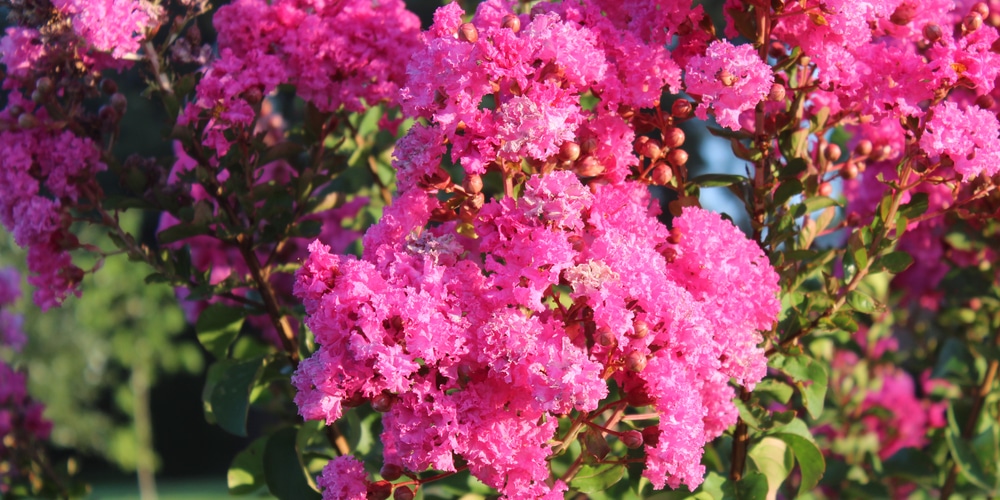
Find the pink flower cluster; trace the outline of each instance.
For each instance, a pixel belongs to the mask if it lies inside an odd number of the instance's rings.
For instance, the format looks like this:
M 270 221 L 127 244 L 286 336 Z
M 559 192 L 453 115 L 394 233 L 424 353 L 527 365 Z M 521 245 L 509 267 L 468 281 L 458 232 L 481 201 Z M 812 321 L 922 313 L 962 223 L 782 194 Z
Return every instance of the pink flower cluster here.
M 107 69 L 122 69 L 131 65 L 129 58 L 134 58 L 149 29 L 153 28 L 160 11 L 145 0 L 52 0 L 51 6 L 27 4 L 19 6 L 23 18 L 45 20 L 40 26 L 13 26 L 7 28 L 6 35 L 0 41 L 0 62 L 7 67 L 9 79 L 5 79 L 3 88 L 10 89 L 25 85 L 36 77 L 44 75 L 64 75 L 68 68 L 98 75 L 100 71 Z
M 69 251 L 80 246 L 76 238 L 70 231 L 71 217 L 69 210 L 99 191 L 95 178 L 97 172 L 105 169 L 97 145 L 89 139 L 78 137 L 68 130 L 55 130 L 41 125 L 28 128 L 15 128 L 0 132 L 0 183 L 7 187 L 0 192 L 0 223 L 13 234 L 16 243 L 28 250 L 29 283 L 35 287 L 34 300 L 43 310 L 59 305 L 69 294 L 79 294 L 78 286 L 84 272 L 73 264 Z M 43 122 L 48 121 L 47 112 L 14 93 L 6 110 L 0 112 L 0 121 L 15 122 L 14 110 L 31 114 Z
M 635 133 L 618 111 L 656 105 L 664 87 L 679 91 L 681 70 L 659 40 L 646 41 L 627 30 L 627 18 L 604 16 L 598 2 L 543 3 L 536 6 L 531 16 L 512 14 L 510 2 L 493 0 L 481 3 L 470 23 L 463 23 L 461 7 L 455 2 L 436 11 L 434 25 L 424 35 L 425 47 L 414 56 L 408 68 L 408 84 L 402 91 L 404 112 L 427 119 L 432 130 L 424 131 L 421 124 L 410 140 L 424 145 L 400 162 L 400 186 L 429 185 L 440 177 L 435 165 L 445 152 L 444 143 L 450 144 L 450 157 L 474 175 L 507 163 L 519 164 L 523 158 L 540 164 L 568 162 L 582 175 L 620 183 L 639 162 L 631 152 Z M 580 144 L 581 153 L 557 156 L 564 143 Z M 581 101 L 583 95 L 600 96 L 600 102 L 590 110 Z M 436 134 L 437 140 L 424 142 Z
M 255 108 L 262 98 L 284 83 L 294 85 L 299 96 L 322 111 L 358 111 L 381 102 L 395 103 L 407 58 L 417 42 L 419 19 L 406 10 L 402 0 L 342 0 L 332 1 L 310 0 L 238 0 L 219 9 L 213 20 L 219 35 L 219 57 L 208 66 L 198 86 L 196 100 L 187 106 L 179 121 L 184 125 L 207 119 L 204 141 L 222 157 L 228 150 L 233 138 L 225 133 L 251 132 L 254 123 Z
M 876 128 L 884 122 L 883 132 L 901 120 L 918 119 L 922 134 L 896 127 L 899 143 L 915 141 L 932 162 L 950 161 L 955 171 L 967 181 L 983 173 L 992 177 L 1000 168 L 1000 128 L 994 107 L 995 82 L 1000 72 L 1000 55 L 993 48 L 1000 37 L 995 27 L 983 24 L 991 13 L 986 5 L 972 2 L 892 0 L 866 2 L 812 0 L 787 5 L 785 14 L 775 23 L 774 34 L 778 41 L 790 47 L 801 47 L 803 54 L 808 56 L 820 89 L 830 93 L 831 98 L 816 107 L 828 106 L 832 113 L 853 113 L 873 121 Z
M 720 125 L 735 130 L 740 130 L 739 116 L 742 112 L 754 109 L 756 105 L 766 98 L 774 82 L 774 78 L 770 66 L 760 59 L 752 45 L 734 46 L 725 39 L 711 43 L 703 56 L 692 57 L 688 63 L 685 79 L 686 89 L 689 93 L 701 96 L 701 103 L 695 112 L 700 119 L 707 119 L 707 111 L 710 107 L 715 113 L 715 117 Z
M 297 278 L 295 292 L 303 301 L 320 350 L 301 364 L 293 379 L 302 416 L 333 423 L 346 407 L 368 401 L 383 412 L 385 462 L 413 471 L 455 469 L 454 456 L 465 458 L 473 475 L 515 499 L 561 493 L 548 487 L 550 444 L 558 416 L 595 410 L 607 393 L 607 379 L 614 379 L 638 406 L 652 405 L 660 415 L 658 443 L 648 445 L 647 475 L 657 487 L 700 484 L 705 469 L 699 464 L 702 447 L 736 421 L 730 377 L 752 386 L 764 376 L 765 362 L 757 329 L 768 328 L 778 312 L 777 277 L 757 247 L 719 216 L 688 207 L 671 233 L 656 220 L 645 186 L 629 182 L 584 186 L 572 172 L 561 171 L 528 179 L 522 198 L 487 202 L 472 222 L 475 239 L 456 233 L 457 220 L 428 229 L 430 214 L 441 206 L 434 196 L 415 189 L 402 194 L 365 236 L 365 254 L 361 260 L 332 254 L 318 242 Z
M 51 423 L 43 418 L 44 405 L 33 400 L 27 395 L 25 373 L 16 370 L 5 362 L 4 357 L 0 356 L 0 436 L 4 436 L 0 441 L 0 494 L 7 493 L 10 487 L 19 477 L 24 464 L 31 459 L 27 452 L 35 441 L 47 439 L 51 429 Z M 18 353 L 26 341 L 22 328 L 22 317 L 9 310 L 20 295 L 20 275 L 15 269 L 0 269 L 0 354 L 7 354 L 3 351 Z

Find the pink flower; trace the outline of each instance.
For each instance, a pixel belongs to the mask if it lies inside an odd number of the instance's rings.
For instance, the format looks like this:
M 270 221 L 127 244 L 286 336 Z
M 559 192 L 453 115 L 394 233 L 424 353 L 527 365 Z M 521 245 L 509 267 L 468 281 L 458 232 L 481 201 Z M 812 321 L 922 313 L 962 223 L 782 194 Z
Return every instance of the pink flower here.
M 962 109 L 953 102 L 947 101 L 932 108 L 933 116 L 926 122 L 926 130 L 920 139 L 919 145 L 929 154 L 935 157 L 948 156 L 954 163 L 954 169 L 968 181 L 982 173 L 991 176 L 1000 171 L 1000 124 L 994 114 L 975 105 Z
M 86 44 L 101 52 L 109 52 L 114 59 L 121 59 L 127 55 L 136 53 L 145 37 L 145 30 L 155 22 L 153 8 L 143 0 L 52 0 L 53 6 L 72 20 L 72 28 Z
M 352 456 L 338 456 L 327 463 L 318 479 L 318 484 L 322 490 L 324 500 L 365 500 L 367 496 L 367 490 L 370 483 L 363 464 L 356 458 Z
M 734 130 L 740 129 L 738 119 L 741 112 L 752 109 L 767 96 L 774 79 L 771 69 L 765 62 L 760 59 L 750 44 L 735 46 L 724 40 L 711 43 L 704 56 L 695 56 L 688 62 L 685 79 L 686 90 L 690 93 L 701 96 L 701 103 L 695 111 L 699 118 L 706 119 L 710 107 L 719 124 Z

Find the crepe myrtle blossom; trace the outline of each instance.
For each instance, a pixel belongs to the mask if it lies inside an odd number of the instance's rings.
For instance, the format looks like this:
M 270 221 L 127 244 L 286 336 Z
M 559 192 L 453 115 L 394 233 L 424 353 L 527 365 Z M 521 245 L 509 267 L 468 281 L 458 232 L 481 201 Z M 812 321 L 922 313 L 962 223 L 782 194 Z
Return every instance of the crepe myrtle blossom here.
M 307 324 L 314 333 L 320 350 L 301 363 L 293 378 L 301 415 L 333 423 L 347 407 L 367 402 L 383 413 L 384 462 L 414 472 L 429 469 L 456 471 L 455 456 L 465 459 L 472 474 L 512 499 L 556 494 L 547 484 L 550 440 L 556 437 L 556 416 L 592 411 L 607 394 L 608 379 L 621 387 L 629 404 L 653 407 L 660 415 L 656 443 L 647 443 L 647 476 L 657 488 L 699 485 L 705 472 L 700 460 L 703 446 L 736 421 L 730 377 L 752 386 L 764 376 L 765 357 L 758 347 L 758 329 L 769 328 L 778 313 L 777 276 L 758 248 L 718 215 L 688 207 L 670 231 L 659 222 L 644 185 L 630 182 L 585 186 L 571 171 L 559 171 L 527 180 L 522 198 L 487 201 L 472 222 L 476 238 L 457 232 L 457 220 L 428 228 L 429 217 L 442 206 L 435 197 L 417 188 L 402 193 L 365 236 L 363 258 L 337 255 L 317 241 L 297 277 L 295 292 L 306 306 Z

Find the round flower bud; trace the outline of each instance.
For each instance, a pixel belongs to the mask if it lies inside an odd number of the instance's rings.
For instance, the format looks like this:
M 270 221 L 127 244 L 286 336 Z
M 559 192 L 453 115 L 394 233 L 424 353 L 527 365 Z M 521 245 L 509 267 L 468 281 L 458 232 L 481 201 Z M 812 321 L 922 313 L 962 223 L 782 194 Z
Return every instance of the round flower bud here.
M 775 59 L 779 59 L 784 58 L 787 54 L 787 49 L 783 43 L 778 41 L 773 41 L 770 46 L 768 53 L 769 56 Z
M 384 413 L 389 411 L 394 403 L 395 397 L 393 394 L 387 392 L 383 392 L 373 398 L 372 397 L 371 405 L 374 410 L 380 413 Z
M 662 161 L 658 161 L 651 172 L 651 180 L 655 185 L 664 186 L 671 182 L 673 175 L 672 169 L 669 165 Z
M 108 78 L 103 78 L 100 83 L 100 88 L 102 92 L 108 95 L 112 95 L 118 92 L 118 87 L 117 83 L 113 80 Z
M 394 500 L 413 500 L 414 496 L 414 491 L 410 488 L 405 486 L 401 486 L 396 488 L 393 494 Z
M 679 167 L 685 165 L 689 159 L 689 155 L 685 150 L 681 149 L 673 149 L 667 154 L 667 159 L 671 165 Z
M 38 103 L 42 103 L 45 99 L 45 94 L 36 88 L 31 94 L 30 98 L 33 102 Z
M 771 101 L 784 101 L 786 97 L 786 91 L 784 85 L 778 83 L 774 83 L 771 87 L 768 97 Z
M 30 113 L 22 112 L 18 117 L 18 126 L 23 129 L 30 129 L 35 127 L 38 125 L 38 121 L 34 115 Z
M 127 107 L 127 99 L 124 94 L 120 93 L 115 93 L 111 95 L 110 102 L 111 107 L 120 114 L 124 115 Z
M 693 111 L 693 107 L 690 101 L 683 99 L 679 99 L 673 103 L 671 107 L 671 114 L 676 118 L 681 119 L 685 119 L 690 117 Z
M 970 10 L 970 13 L 978 13 L 981 17 L 985 18 L 989 16 L 990 12 L 989 8 L 987 4 L 983 2 L 978 2 L 974 4 Z
M 938 24 L 932 23 L 928 23 L 923 27 L 922 32 L 923 36 L 929 41 L 933 43 L 941 39 L 943 35 L 942 28 Z
M 394 481 L 398 479 L 402 476 L 403 470 L 400 466 L 395 464 L 389 463 L 385 463 L 382 467 L 380 471 L 380 475 L 385 479 L 389 481 Z
M 105 124 L 112 125 L 118 121 L 119 117 L 118 113 L 113 109 L 109 106 L 105 105 L 100 107 L 98 112 L 98 116 L 101 121 Z
M 841 177 L 847 180 L 851 180 L 856 178 L 859 174 L 859 170 L 855 162 L 848 162 L 841 170 Z
M 662 150 L 658 141 L 644 136 L 640 136 L 648 140 L 643 141 L 641 145 L 638 143 L 636 144 L 637 152 L 641 155 L 647 158 L 654 159 L 658 158 L 662 154 Z
M 636 430 L 631 430 L 621 434 L 619 437 L 623 444 L 630 449 L 636 449 L 641 447 L 644 443 L 644 439 L 642 433 Z
M 828 182 L 822 182 L 818 187 L 818 195 L 828 197 L 832 194 L 833 190 L 832 185 Z
M 479 174 L 469 174 L 465 179 L 464 183 L 464 187 L 467 193 L 472 194 L 477 194 L 482 191 L 484 186 L 482 178 Z
M 683 237 L 683 232 L 679 228 L 675 227 L 670 230 L 670 234 L 667 239 L 668 242 L 672 244 L 679 244 Z
M 981 108 L 988 109 L 992 108 L 995 103 L 995 99 L 991 95 L 987 94 L 983 94 L 976 99 L 975 104 Z
M 256 106 L 261 103 L 264 97 L 263 93 L 261 88 L 257 86 L 252 86 L 243 92 L 242 96 L 244 100 L 252 106 Z
M 643 371 L 647 364 L 646 356 L 637 350 L 633 350 L 626 356 L 625 365 L 627 370 L 637 373 Z
M 356 392 L 346 398 L 342 402 L 343 406 L 346 407 L 351 408 L 359 406 L 365 402 L 365 398 L 363 396 L 360 392 Z
M 560 146 L 559 154 L 559 158 L 564 161 L 576 161 L 580 157 L 581 151 L 580 145 L 575 142 L 567 141 Z
M 860 156 L 867 156 L 872 153 L 873 148 L 873 144 L 868 140 L 866 139 L 861 141 L 855 146 L 854 151 L 855 155 Z
M 392 484 L 388 481 L 378 481 L 368 485 L 366 499 L 369 500 L 385 500 L 392 496 Z
M 834 143 L 830 143 L 825 146 L 823 153 L 826 159 L 832 162 L 839 160 L 842 155 L 842 151 L 839 145 Z
M 684 144 L 686 137 L 684 131 L 678 127 L 668 127 L 662 131 L 663 145 L 671 149 L 680 147 Z
M 675 248 L 667 247 L 660 251 L 663 256 L 668 264 L 673 263 L 676 259 L 678 254 Z
M 890 145 L 885 144 L 880 146 L 875 147 L 869 157 L 870 161 L 882 161 L 888 159 L 892 153 L 892 149 Z
M 648 325 L 645 321 L 641 320 L 634 320 L 633 325 L 634 330 L 630 337 L 638 339 L 644 338 L 648 335 L 649 331 Z
M 48 94 L 53 90 L 54 86 L 53 82 L 51 78 L 47 76 L 44 76 L 37 79 L 35 86 L 36 90 L 44 94 Z
M 502 17 L 501 23 L 502 27 L 509 29 L 516 33 L 520 30 L 521 26 L 520 18 L 516 15 L 512 14 L 508 14 Z
M 610 328 L 604 327 L 597 332 L 596 342 L 602 346 L 607 347 L 615 345 L 617 341 L 616 337 Z
M 587 156 L 578 161 L 574 168 L 574 172 L 578 175 L 585 178 L 590 177 L 595 177 L 604 172 L 605 168 L 594 156 Z
M 972 12 L 963 19 L 962 26 L 966 33 L 970 33 L 975 31 L 982 27 L 983 23 L 983 17 L 977 12 Z
M 474 24 L 466 22 L 460 25 L 458 32 L 459 39 L 470 43 L 476 43 L 479 37 L 477 29 Z

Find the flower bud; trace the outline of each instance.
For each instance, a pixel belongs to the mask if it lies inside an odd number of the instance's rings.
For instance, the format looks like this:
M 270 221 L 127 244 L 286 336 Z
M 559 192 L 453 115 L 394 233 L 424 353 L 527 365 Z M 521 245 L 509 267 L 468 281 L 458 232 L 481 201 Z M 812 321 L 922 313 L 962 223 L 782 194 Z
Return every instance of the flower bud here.
M 372 398 L 371 405 L 376 412 L 383 413 L 388 412 L 391 408 L 395 400 L 395 395 L 385 391 Z
M 885 144 L 878 146 L 874 147 L 873 152 L 869 155 L 869 159 L 876 162 L 885 160 L 889 158 L 892 153 L 892 149 L 890 145 Z
M 975 104 L 981 108 L 988 109 L 992 108 L 995 103 L 995 99 L 991 95 L 987 94 L 983 94 L 976 99 Z
M 103 78 L 100 83 L 100 88 L 102 92 L 108 95 L 112 95 L 118 92 L 118 87 L 117 83 L 113 80 L 108 78 Z
M 393 496 L 394 500 L 413 500 L 414 496 L 414 493 L 412 489 L 406 486 L 400 486 L 395 489 Z
M 482 178 L 479 174 L 470 174 L 465 178 L 464 185 L 465 191 L 470 194 L 477 194 L 482 192 L 484 186 Z
M 774 83 L 771 87 L 768 97 L 769 100 L 779 102 L 785 100 L 786 96 L 786 91 L 784 85 L 778 83 Z
M 848 162 L 841 170 L 841 177 L 846 180 L 851 180 L 856 178 L 859 174 L 859 170 L 855 162 Z
M 400 466 L 395 464 L 389 463 L 385 463 L 382 467 L 380 471 L 380 475 L 385 479 L 389 481 L 394 481 L 398 479 L 402 476 L 403 470 Z
M 30 97 L 31 100 L 36 103 L 40 103 L 44 102 L 45 98 L 45 94 L 36 88 L 31 94 Z
M 359 406 L 365 402 L 365 398 L 363 396 L 360 392 L 356 392 L 346 398 L 342 402 L 343 407 L 353 408 Z
M 647 139 L 640 144 L 636 144 L 637 152 L 644 157 L 652 159 L 656 159 L 662 154 L 662 150 L 658 141 L 644 136 L 640 137 Z
M 252 106 L 257 106 L 263 101 L 264 95 L 261 88 L 257 86 L 252 86 L 242 93 L 242 98 L 248 103 Z
M 982 27 L 983 23 L 983 17 L 977 12 L 973 12 L 966 16 L 963 20 L 962 25 L 963 29 L 966 33 L 970 33 L 975 31 Z
M 671 114 L 678 119 L 686 119 L 690 117 L 693 111 L 693 107 L 690 101 L 683 99 L 679 99 L 674 101 L 671 107 Z
M 366 500 L 387 500 L 392 494 L 392 483 L 382 480 L 384 481 L 377 481 L 368 485 L 366 493 Z
M 890 17 L 890 21 L 895 24 L 902 26 L 908 24 L 916 16 L 918 8 L 916 4 L 908 2 L 904 2 L 896 8 Z
M 578 175 L 585 178 L 590 177 L 596 177 L 604 172 L 605 168 L 595 157 L 588 155 L 580 160 L 574 167 L 574 172 Z
M 676 259 L 678 254 L 675 248 L 668 247 L 664 247 L 660 252 L 663 256 L 668 264 L 673 263 Z
M 667 127 L 662 133 L 663 145 L 671 149 L 680 147 L 684 144 L 686 137 L 684 131 L 678 127 Z
M 116 111 L 109 106 L 105 105 L 100 107 L 98 112 L 98 116 L 101 122 L 108 125 L 112 125 L 116 123 L 120 117 Z
M 648 324 L 642 320 L 635 320 L 633 323 L 634 332 L 631 335 L 632 338 L 639 339 L 645 338 L 649 332 Z
M 818 195 L 828 197 L 832 194 L 833 190 L 832 185 L 828 182 L 822 182 L 818 187 Z
M 683 237 L 683 232 L 679 228 L 675 227 L 670 230 L 670 234 L 667 239 L 668 242 L 672 244 L 678 244 L 682 241 Z
M 769 56 L 775 59 L 779 59 L 783 58 L 787 56 L 787 49 L 783 42 L 775 41 L 770 44 L 768 54 Z
M 517 15 L 511 14 L 507 14 L 502 18 L 501 22 L 502 28 L 506 28 L 516 33 L 520 31 L 521 25 L 520 19 Z
M 672 165 L 678 167 L 682 166 L 686 164 L 689 158 L 688 154 L 685 150 L 681 149 L 673 149 L 668 153 L 667 158 L 668 162 Z
M 466 22 L 460 25 L 458 32 L 459 39 L 470 43 L 476 43 L 479 37 L 477 28 L 474 24 Z
M 110 99 L 110 104 L 113 109 L 121 115 L 125 114 L 127 106 L 127 98 L 121 93 L 114 93 Z
M 978 13 L 981 17 L 985 19 L 989 16 L 990 12 L 989 8 L 987 4 L 983 2 L 978 2 L 974 4 L 970 10 L 970 13 Z
M 627 370 L 637 373 L 643 371 L 647 364 L 646 356 L 637 350 L 632 350 L 627 356 L 625 360 L 625 365 Z
M 672 179 L 673 175 L 672 169 L 669 165 L 662 161 L 658 161 L 651 172 L 651 180 L 655 185 L 664 186 L 669 184 Z
M 20 116 L 24 112 L 24 108 L 19 105 L 15 104 L 9 106 L 7 110 L 9 114 L 12 118 L 16 118 Z
M 35 127 L 38 125 L 38 121 L 34 115 L 26 112 L 22 112 L 18 117 L 18 126 L 23 129 L 30 129 Z
M 595 339 L 599 345 L 606 347 L 616 345 L 617 341 L 616 337 L 610 328 L 604 327 L 597 332 L 597 338 Z
M 932 23 L 928 23 L 923 27 L 922 32 L 923 36 L 929 41 L 933 43 L 941 39 L 943 35 L 942 28 L 938 24 Z
M 54 86 L 53 82 L 51 78 L 47 76 L 44 76 L 37 79 L 35 86 L 36 90 L 43 94 L 47 94 L 53 91 Z
M 872 153 L 873 148 L 873 144 L 868 140 L 866 139 L 861 141 L 855 146 L 854 151 L 855 155 L 860 156 L 867 156 Z
M 559 158 L 564 161 L 576 161 L 580 157 L 581 151 L 580 145 L 575 142 L 567 141 L 560 146 L 559 154 Z
M 641 447 L 644 443 L 644 439 L 642 433 L 636 430 L 631 430 L 621 434 L 619 438 L 626 447 L 630 449 L 636 449 Z
M 842 151 L 839 145 L 832 143 L 828 143 L 824 148 L 823 152 L 824 156 L 827 160 L 831 162 L 835 162 L 840 159 L 842 155 Z

